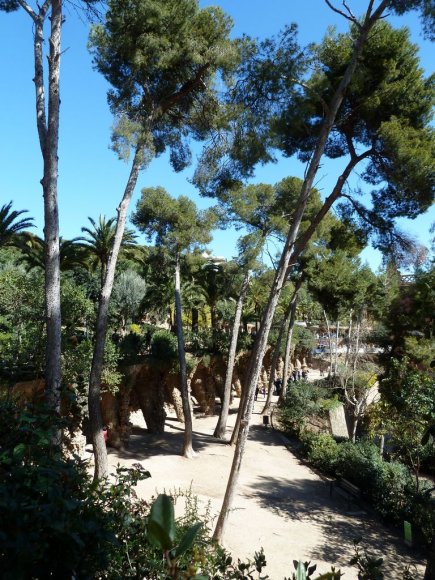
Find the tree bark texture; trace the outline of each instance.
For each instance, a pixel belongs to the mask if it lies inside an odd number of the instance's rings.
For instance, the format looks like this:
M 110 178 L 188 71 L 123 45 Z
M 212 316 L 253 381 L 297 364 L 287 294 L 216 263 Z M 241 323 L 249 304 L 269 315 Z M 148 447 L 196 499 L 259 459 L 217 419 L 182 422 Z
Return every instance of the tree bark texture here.
M 175 296 L 176 324 L 178 347 L 178 354 L 180 369 L 180 388 L 182 399 L 184 418 L 184 438 L 182 451 L 182 455 L 187 458 L 195 456 L 192 444 L 193 431 L 192 418 L 192 414 L 187 377 L 186 359 L 185 352 L 184 337 L 182 323 L 181 289 L 180 274 L 180 259 L 179 254 L 177 254 L 175 270 Z
M 430 546 L 428 558 L 425 571 L 424 580 L 435 580 L 435 537 L 434 537 Z
M 340 323 L 337 319 L 336 326 L 336 330 L 335 345 L 335 349 L 334 368 L 334 373 L 337 374 L 338 364 L 338 355 L 339 335 Z
M 222 540 L 228 515 L 232 507 L 233 498 L 239 475 L 244 450 L 249 430 L 249 419 L 253 404 L 255 389 L 259 378 L 262 362 L 267 346 L 267 341 L 273 318 L 282 289 L 287 277 L 288 268 L 304 213 L 326 144 L 327 139 L 332 129 L 338 111 L 355 70 L 369 32 L 381 15 L 388 2 L 384 0 L 372 14 L 372 2 L 370 2 L 348 65 L 338 86 L 329 104 L 316 146 L 309 164 L 293 218 L 275 276 L 266 308 L 264 312 L 251 357 L 251 362 L 246 379 L 247 399 L 246 410 L 243 414 L 241 422 L 231 470 L 222 507 L 213 537 L 218 542 Z
M 329 378 L 333 376 L 333 371 L 332 354 L 333 356 L 332 349 L 332 344 L 331 331 L 329 321 L 325 310 L 323 311 L 326 324 L 328 336 L 329 352 L 329 358 L 330 360 L 328 378 Z
M 250 281 L 250 275 L 249 270 L 245 275 L 242 285 L 239 297 L 237 302 L 235 316 L 233 324 L 232 335 L 228 358 L 225 382 L 220 415 L 214 433 L 214 437 L 221 439 L 225 439 L 231 393 L 232 380 L 235 361 L 238 337 L 243 307 Z
M 271 363 L 270 375 L 269 376 L 267 398 L 265 404 L 261 412 L 262 415 L 269 414 L 271 407 L 272 396 L 274 388 L 274 382 L 279 359 L 280 355 L 281 346 L 285 328 L 289 325 L 289 319 L 287 315 L 286 315 L 280 326 L 276 344 L 274 350 Z
M 101 379 L 104 361 L 104 351 L 108 320 L 108 309 L 113 286 L 117 260 L 123 237 L 128 208 L 137 180 L 141 165 L 142 151 L 139 146 L 135 153 L 130 173 L 122 200 L 117 210 L 118 216 L 112 249 L 109 255 L 104 282 L 100 293 L 95 335 L 95 341 L 91 368 L 88 401 L 90 424 L 95 463 L 94 479 L 102 479 L 108 475 L 108 469 L 107 452 L 103 434 L 103 422 L 100 403 L 101 387 Z
M 49 40 L 48 75 L 48 121 L 45 141 L 43 138 L 43 148 L 44 170 L 42 182 L 44 201 L 45 280 L 45 302 L 47 335 L 45 381 L 47 401 L 50 407 L 58 413 L 60 412 L 61 387 L 61 327 L 60 282 L 59 231 L 58 198 L 57 186 L 58 180 L 58 151 L 59 129 L 60 89 L 61 29 L 62 25 L 62 0 L 51 0 L 51 31 Z M 38 81 L 36 87 L 37 113 L 42 110 L 38 105 L 38 100 L 41 96 L 41 87 Z M 39 51 L 40 36 L 35 34 L 35 53 Z M 39 128 L 43 123 L 38 123 L 38 133 L 43 133 Z M 35 70 L 39 65 L 39 59 L 35 65 Z
M 60 413 L 61 385 L 61 323 L 60 298 L 59 227 L 57 193 L 60 92 L 60 70 L 62 15 L 62 0 L 46 0 L 36 13 L 25 0 L 17 0 L 21 6 L 33 20 L 34 32 L 34 73 L 36 116 L 36 122 L 41 152 L 43 159 L 43 176 L 41 180 L 44 203 L 44 234 L 45 290 L 45 318 L 47 335 L 45 379 L 45 390 L 47 403 L 55 412 Z M 44 25 L 51 6 L 48 66 L 48 110 L 45 96 L 43 47 L 44 43 Z M 59 432 L 54 438 L 60 438 Z
M 299 292 L 303 282 L 303 278 L 302 277 L 298 279 L 296 284 L 292 299 L 289 306 L 289 318 L 286 317 L 286 328 L 287 332 L 283 372 L 282 383 L 282 389 L 280 397 L 281 400 L 285 400 L 289 376 L 289 370 L 291 354 L 291 347 L 294 324 L 295 325 L 297 304 Z

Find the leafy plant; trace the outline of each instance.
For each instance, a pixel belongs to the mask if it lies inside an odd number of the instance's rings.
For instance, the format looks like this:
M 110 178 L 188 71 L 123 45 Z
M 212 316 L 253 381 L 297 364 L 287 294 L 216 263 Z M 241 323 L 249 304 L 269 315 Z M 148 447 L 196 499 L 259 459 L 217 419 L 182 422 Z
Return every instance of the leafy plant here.
M 350 564 L 357 567 L 358 571 L 358 580 L 383 580 L 384 576 L 382 570 L 383 562 L 383 558 L 370 556 L 364 549 L 364 551 L 359 548 L 360 539 L 354 540 L 355 556 L 351 559 Z

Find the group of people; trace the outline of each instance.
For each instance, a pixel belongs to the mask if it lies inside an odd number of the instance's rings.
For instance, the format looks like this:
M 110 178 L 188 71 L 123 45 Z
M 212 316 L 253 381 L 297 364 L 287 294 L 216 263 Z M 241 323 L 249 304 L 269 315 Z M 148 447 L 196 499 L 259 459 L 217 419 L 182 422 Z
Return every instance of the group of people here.
M 307 380 L 308 378 L 309 369 L 307 365 L 304 365 L 300 367 L 294 367 L 292 366 L 291 373 L 286 384 L 290 385 L 290 383 L 299 381 L 300 380 Z M 279 374 L 273 382 L 274 388 L 273 394 L 278 397 L 281 396 L 283 385 L 282 379 L 281 379 Z M 256 401 L 260 393 L 260 389 L 258 386 L 255 390 L 255 399 Z M 261 389 L 261 393 L 264 397 L 266 395 L 266 391 L 264 387 Z

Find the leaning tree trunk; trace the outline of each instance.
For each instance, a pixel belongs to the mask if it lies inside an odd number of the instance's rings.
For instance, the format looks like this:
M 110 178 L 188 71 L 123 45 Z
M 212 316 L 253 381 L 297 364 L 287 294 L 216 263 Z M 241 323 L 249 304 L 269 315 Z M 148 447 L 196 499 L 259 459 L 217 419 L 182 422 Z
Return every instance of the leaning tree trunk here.
M 246 402 L 246 384 L 244 379 L 242 382 L 241 395 L 239 401 L 239 405 L 235 423 L 231 436 L 230 441 L 230 446 L 235 446 L 237 442 L 240 424 L 243 412 L 244 407 Z
M 108 467 L 107 452 L 103 434 L 103 422 L 100 402 L 101 380 L 104 362 L 104 352 L 108 321 L 108 309 L 113 286 L 117 260 L 123 237 L 128 208 L 137 180 L 142 161 L 143 153 L 142 147 L 138 146 L 136 150 L 130 173 L 123 197 L 117 209 L 118 216 L 112 249 L 109 255 L 104 281 L 100 294 L 98 311 L 96 324 L 95 341 L 91 368 L 88 401 L 90 424 L 95 464 L 94 479 L 102 479 L 108 475 Z
M 351 59 L 335 92 L 325 112 L 325 118 L 322 125 L 316 146 L 307 169 L 306 175 L 297 204 L 293 219 L 275 275 L 269 298 L 255 343 L 246 380 L 246 408 L 241 420 L 239 433 L 230 474 L 221 511 L 219 515 L 213 537 L 216 541 L 220 542 L 223 536 L 229 512 L 232 508 L 232 504 L 239 475 L 245 446 L 249 430 L 249 421 L 253 407 L 255 388 L 259 378 L 262 362 L 267 346 L 267 341 L 273 318 L 280 295 L 287 276 L 287 272 L 295 245 L 300 226 L 325 147 L 327 139 L 332 129 L 338 111 L 355 70 L 369 32 L 380 17 L 387 4 L 387 0 L 383 0 L 376 10 L 371 14 L 373 2 L 370 2 L 365 18 L 360 27 L 360 35 L 355 43 Z
M 214 437 L 221 439 L 225 439 L 231 393 L 232 380 L 236 354 L 237 344 L 241 318 L 244 302 L 249 287 L 250 277 L 249 269 L 244 278 L 236 307 L 235 318 L 234 318 L 231 341 L 228 358 L 224 390 L 221 409 L 218 421 L 214 433 Z
M 180 388 L 182 399 L 184 419 L 184 438 L 182 451 L 182 455 L 187 458 L 195 456 L 192 444 L 193 431 L 192 418 L 192 414 L 187 377 L 186 359 L 182 321 L 181 291 L 180 274 L 180 257 L 177 252 L 175 271 L 175 297 L 176 319 L 176 326 L 178 346 L 178 354 L 180 369 Z

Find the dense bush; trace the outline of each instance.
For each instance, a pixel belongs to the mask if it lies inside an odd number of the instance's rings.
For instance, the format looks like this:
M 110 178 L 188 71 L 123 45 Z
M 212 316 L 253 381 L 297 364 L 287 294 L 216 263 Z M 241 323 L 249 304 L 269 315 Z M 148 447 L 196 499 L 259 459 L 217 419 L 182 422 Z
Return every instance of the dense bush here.
M 178 355 L 177 336 L 166 330 L 159 330 L 154 333 L 151 340 L 151 354 L 157 359 L 166 361 L 169 363 L 176 360 Z
M 339 447 L 337 442 L 328 434 L 324 433 L 317 433 L 306 431 L 301 434 L 301 441 L 303 445 L 303 449 L 310 462 L 321 470 L 328 474 L 332 474 L 336 473 L 336 468 L 337 464 Z
M 329 391 L 321 383 L 321 381 L 312 383 L 304 381 L 299 381 L 295 382 L 291 382 L 288 387 L 284 404 L 280 408 L 280 422 L 285 430 L 298 435 L 303 431 L 306 418 L 314 415 L 321 416 L 325 414 L 326 409 L 331 407 L 331 400 L 335 405 L 335 399 L 328 399 Z
M 107 546 L 116 540 L 108 525 L 108 516 L 101 507 L 92 500 L 92 486 L 82 465 L 74 461 L 64 459 L 57 448 L 50 444 L 54 429 L 60 427 L 58 422 L 51 414 L 40 412 L 35 414 L 27 410 L 19 410 L 11 402 L 1 402 L 0 408 L 0 565 L 4 579 L 47 578 L 87 577 L 107 565 Z
M 344 478 L 352 482 L 362 490 L 364 496 L 383 517 L 390 521 L 399 524 L 405 519 L 414 523 L 422 533 L 426 542 L 430 542 L 435 532 L 435 518 L 428 490 L 424 488 L 417 489 L 415 482 L 408 468 L 399 462 L 387 462 L 381 458 L 378 447 L 369 441 L 363 440 L 354 443 L 349 441 L 337 443 L 329 434 L 321 433 L 305 432 L 301 434 L 302 451 L 313 465 L 326 473 Z

